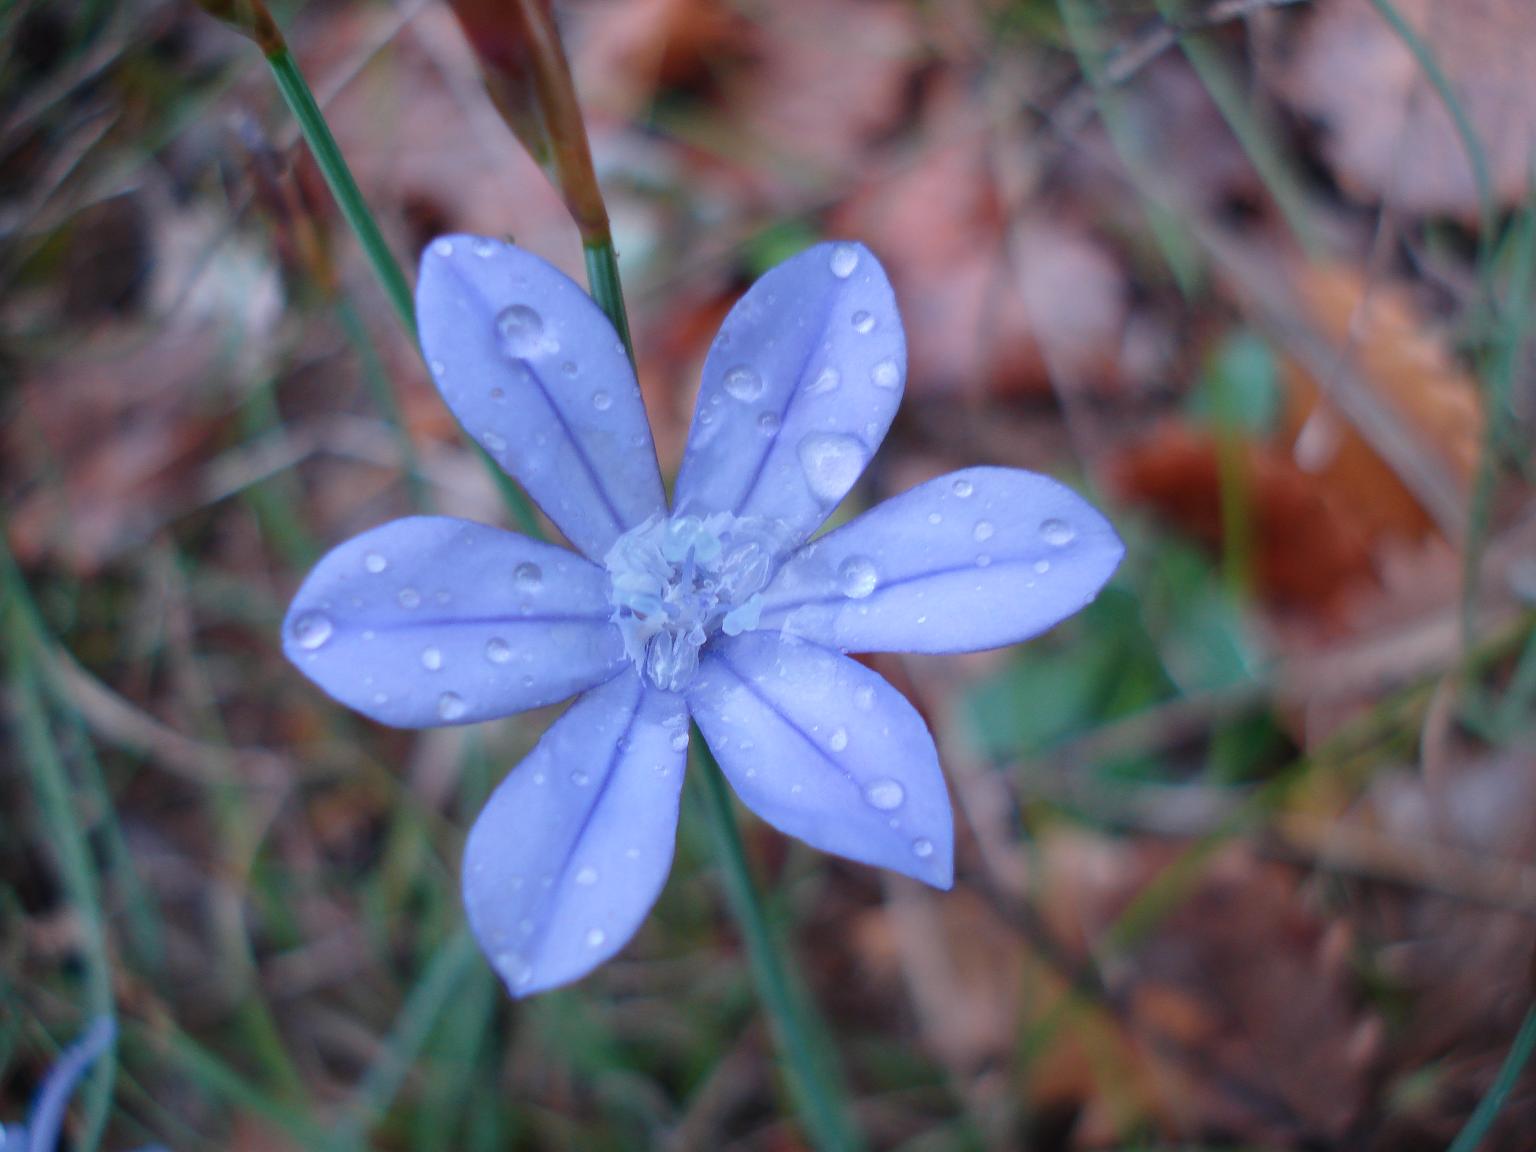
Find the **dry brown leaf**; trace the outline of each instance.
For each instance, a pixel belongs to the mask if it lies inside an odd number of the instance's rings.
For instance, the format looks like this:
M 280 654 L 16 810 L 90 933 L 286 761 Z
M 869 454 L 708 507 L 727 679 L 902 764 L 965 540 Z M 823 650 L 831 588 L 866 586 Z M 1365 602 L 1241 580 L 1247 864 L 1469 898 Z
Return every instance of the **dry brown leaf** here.
M 1113 981 L 1123 993 L 1119 1066 L 1143 1069 L 1154 1111 L 1187 1132 L 1240 1132 L 1248 1139 L 1291 1146 L 1307 1141 L 1336 1141 L 1366 1099 L 1378 1028 L 1374 1018 L 1355 1009 L 1345 929 L 1309 908 L 1295 870 L 1261 862 L 1246 845 L 1233 845 L 1212 859 L 1185 900 L 1113 968 Z M 1041 840 L 1044 912 L 1058 933 L 1096 941 L 1169 857 L 1168 849 L 1111 844 L 1088 832 L 1056 830 Z M 1049 1083 L 1056 1093 L 1075 1088 L 1066 1064 Z M 1090 1070 L 1078 1069 L 1089 1078 L 1074 1089 L 1085 1094 L 1101 1088 Z
M 1435 326 L 1425 318 L 1402 286 L 1392 283 L 1366 283 L 1357 270 L 1342 265 L 1308 264 L 1298 266 L 1291 283 L 1312 326 L 1335 347 L 1343 349 L 1378 399 L 1401 420 L 1424 452 L 1432 454 L 1464 494 L 1469 492 L 1480 449 L 1483 415 L 1477 384 L 1455 360 Z M 1282 447 L 1323 483 L 1338 505 L 1352 516 L 1371 537 L 1420 538 L 1431 528 L 1431 520 L 1402 480 L 1348 420 L 1323 398 L 1332 382 L 1319 382 L 1298 359 L 1287 357 L 1283 363 L 1286 400 Z
M 1289 455 L 1254 442 L 1241 445 L 1244 487 L 1250 502 L 1249 520 L 1254 546 L 1254 572 L 1261 595 L 1282 609 L 1304 609 L 1325 621 L 1339 620 L 1349 594 L 1374 577 L 1369 536 L 1346 502 L 1340 502 L 1325 482 L 1300 468 Z M 1188 426 L 1168 424 L 1119 457 L 1112 472 L 1122 499 L 1149 506 L 1207 545 L 1219 546 L 1222 537 L 1220 452 L 1215 435 Z
M 1472 220 L 1479 209 L 1472 165 L 1451 116 L 1408 47 L 1367 0 L 1336 0 L 1316 7 L 1283 84 L 1293 105 L 1326 125 L 1325 153 L 1343 182 L 1358 197 L 1416 213 L 1449 214 Z M 1510 206 L 1524 199 L 1536 137 L 1536 7 L 1527 0 L 1394 0 L 1396 9 L 1430 48 L 1481 142 L 1497 202 Z

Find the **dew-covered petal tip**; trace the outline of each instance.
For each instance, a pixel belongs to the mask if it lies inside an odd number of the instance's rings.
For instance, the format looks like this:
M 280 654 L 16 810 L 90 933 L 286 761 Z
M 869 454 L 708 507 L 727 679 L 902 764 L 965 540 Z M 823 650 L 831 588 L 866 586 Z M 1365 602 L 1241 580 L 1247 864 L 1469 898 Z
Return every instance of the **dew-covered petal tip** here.
M 621 638 L 609 619 L 605 571 L 565 549 L 471 522 L 445 517 L 412 517 L 382 525 L 336 547 L 319 562 L 295 596 L 283 626 L 284 651 L 292 662 L 335 699 L 385 724 L 413 728 L 475 722 L 557 702 L 612 677 L 627 666 Z
M 710 748 L 743 802 L 767 822 L 819 849 L 903 873 L 942 889 L 952 884 L 952 813 L 934 745 L 921 716 L 882 677 L 847 657 L 815 645 L 756 631 L 714 644 L 687 694 L 690 709 Z
M 884 436 L 898 406 L 907 373 L 905 337 L 892 288 L 876 258 L 860 244 L 820 244 L 767 272 L 738 302 L 727 317 L 707 357 L 699 397 L 674 499 L 678 511 L 698 515 L 721 511 L 782 522 L 791 545 L 818 527 L 852 487 Z
M 463 863 L 463 887 L 470 924 L 483 950 L 515 996 L 524 996 L 576 980 L 620 950 L 638 928 L 663 887 L 671 865 L 687 741 L 687 715 L 681 697 L 645 687 L 632 671 L 580 697 L 495 791 L 468 836 Z
M 806 546 L 788 560 L 765 591 L 759 627 L 805 637 L 845 651 L 959 652 L 1010 645 L 1044 631 L 1089 604 L 1120 562 L 1124 547 L 1108 522 L 1076 494 L 1050 478 L 1014 469 L 978 467 L 939 477 L 887 501 Z
M 512 245 L 482 237 L 451 235 L 432 241 L 423 254 L 416 298 L 421 343 L 435 382 L 459 421 L 490 455 L 519 480 L 555 524 L 585 556 L 599 561 L 619 534 L 666 508 L 650 430 L 633 369 L 617 334 L 602 311 L 577 284 L 542 259 Z

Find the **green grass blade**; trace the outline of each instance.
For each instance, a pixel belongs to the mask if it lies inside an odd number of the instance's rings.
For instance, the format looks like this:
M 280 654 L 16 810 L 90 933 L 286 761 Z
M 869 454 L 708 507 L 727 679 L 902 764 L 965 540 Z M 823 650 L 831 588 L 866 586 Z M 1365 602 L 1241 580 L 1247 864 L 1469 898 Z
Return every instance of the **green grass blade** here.
M 1527 1012 L 1495 1081 L 1447 1152 L 1475 1152 L 1510 1096 L 1521 1074 L 1536 1048 L 1536 1006 L 1532 1006 Z

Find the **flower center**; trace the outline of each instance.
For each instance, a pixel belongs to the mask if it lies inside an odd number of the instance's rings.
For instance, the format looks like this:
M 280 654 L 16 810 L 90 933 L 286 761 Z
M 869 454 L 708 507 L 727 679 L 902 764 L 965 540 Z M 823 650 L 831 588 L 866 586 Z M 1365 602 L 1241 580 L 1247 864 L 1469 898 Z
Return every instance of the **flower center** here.
M 652 517 L 616 540 L 604 559 L 611 585 L 612 620 L 619 628 L 629 657 L 643 676 L 663 691 L 681 691 L 697 670 L 700 648 L 719 631 L 731 636 L 755 628 L 762 608 L 761 590 L 771 577 L 778 543 L 772 522 L 717 513 L 707 516 Z

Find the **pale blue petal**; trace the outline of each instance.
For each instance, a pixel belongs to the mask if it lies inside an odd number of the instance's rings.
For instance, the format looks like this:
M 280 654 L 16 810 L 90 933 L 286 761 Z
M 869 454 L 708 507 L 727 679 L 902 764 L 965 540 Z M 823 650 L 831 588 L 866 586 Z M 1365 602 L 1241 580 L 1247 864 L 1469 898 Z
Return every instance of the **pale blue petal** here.
M 443 397 L 468 432 L 519 481 L 561 531 L 589 558 L 600 561 L 617 535 L 666 509 L 651 433 L 635 376 L 622 344 L 605 315 L 577 284 L 541 259 L 514 246 L 482 237 L 456 235 L 437 238 L 423 254 L 416 298 L 422 348 Z
M 764 593 L 759 629 L 780 630 L 846 651 L 959 652 L 1010 645 L 1044 631 L 1089 604 L 1120 562 L 1124 547 L 1108 522 L 1076 494 L 1050 478 L 1010 468 L 972 468 L 937 478 L 885 502 L 803 548 L 786 562 Z
M 479 942 L 514 996 L 530 995 L 577 979 L 618 952 L 641 924 L 665 883 L 671 865 L 687 741 L 687 717 L 681 697 L 644 686 L 632 671 L 584 695 L 549 730 L 525 760 L 499 785 L 469 834 L 463 861 L 463 888 L 470 923 Z
M 22 1134 L 25 1142 L 18 1146 L 28 1152 L 53 1152 L 57 1147 L 69 1101 L 77 1085 L 93 1065 L 116 1041 L 116 1022 L 109 1016 L 98 1016 L 80 1039 L 62 1051 L 36 1095 L 27 1125 Z
M 605 571 L 565 549 L 471 522 L 445 517 L 412 517 L 385 524 L 337 546 L 318 563 L 296 595 L 283 625 L 284 651 L 295 665 L 335 699 L 385 724 L 414 728 L 479 721 L 557 702 L 614 676 L 627 665 L 621 637 L 610 621 Z
M 711 750 L 744 803 L 767 822 L 821 850 L 904 873 L 942 889 L 952 885 L 953 821 L 945 784 L 931 737 L 917 711 L 880 676 L 855 661 L 816 645 L 757 631 L 712 643 L 687 694 L 690 709 Z
M 687 449 L 676 487 L 675 505 L 679 511 L 699 515 L 718 511 L 779 521 L 791 547 L 819 526 L 854 484 L 883 438 L 900 402 L 906 374 L 906 341 L 892 288 L 875 257 L 860 244 L 821 244 L 771 270 L 755 283 L 729 313 L 708 355 Z

